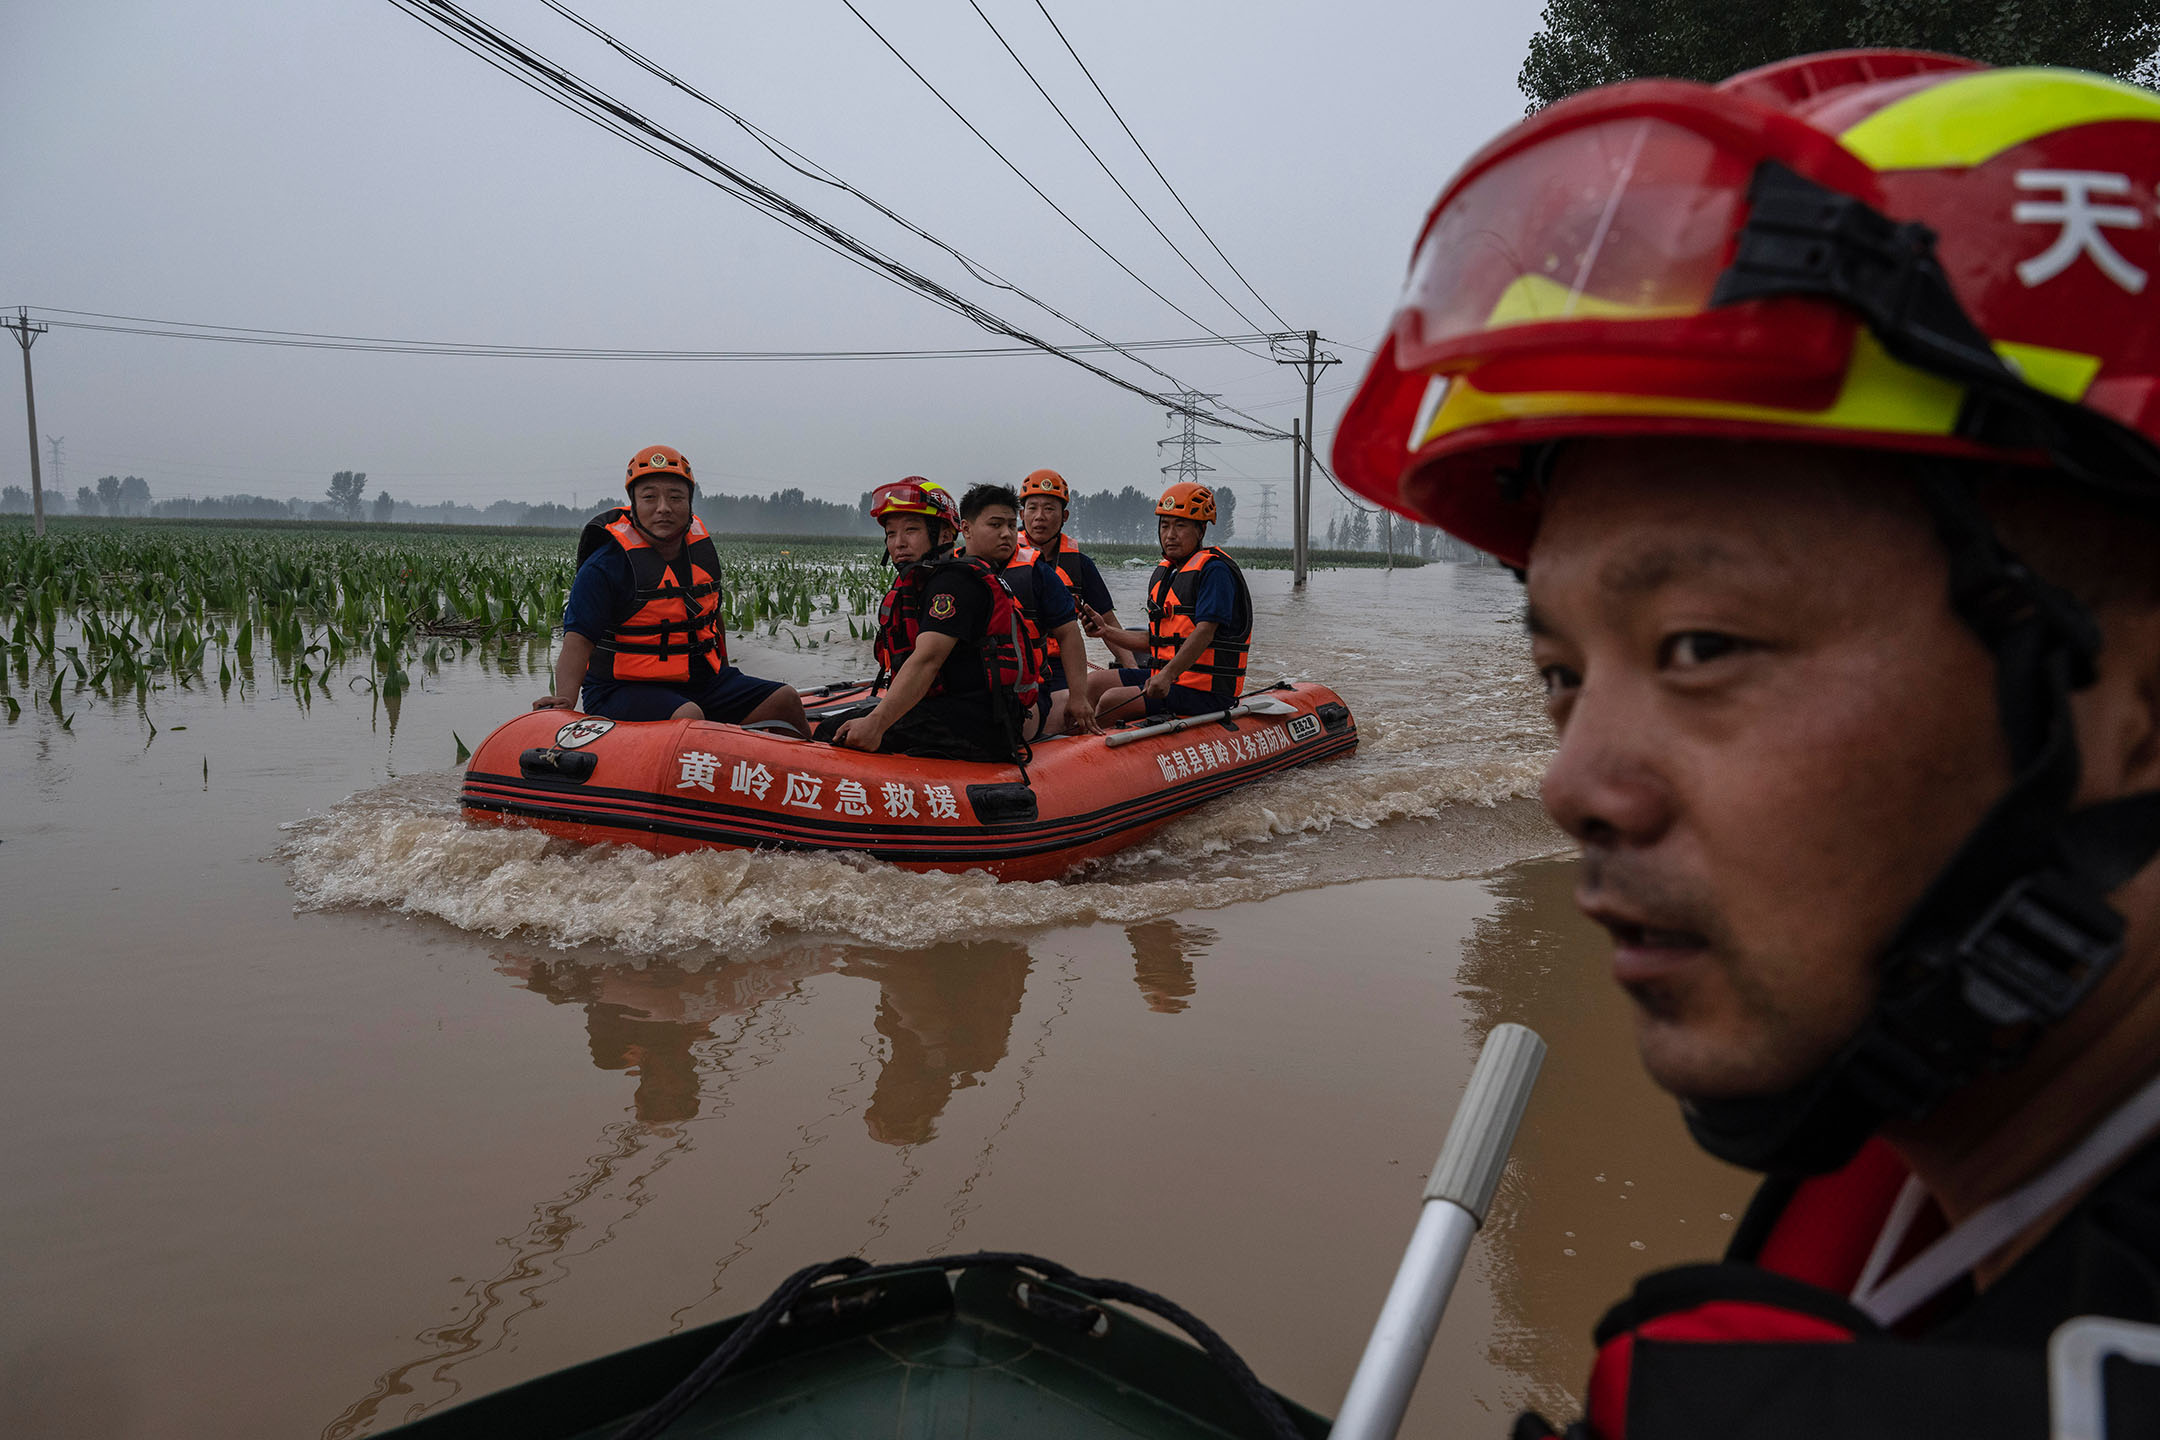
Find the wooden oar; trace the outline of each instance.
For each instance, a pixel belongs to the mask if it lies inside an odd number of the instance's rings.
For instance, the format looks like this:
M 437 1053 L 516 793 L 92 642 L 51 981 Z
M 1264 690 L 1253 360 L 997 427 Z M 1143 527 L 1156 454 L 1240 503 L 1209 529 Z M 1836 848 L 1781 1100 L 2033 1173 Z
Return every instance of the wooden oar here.
M 1164 734 L 1171 734 L 1206 724 L 1235 719 L 1248 714 L 1279 716 L 1302 713 L 1294 706 L 1273 697 L 1261 695 L 1252 697 L 1234 707 L 1221 711 L 1173 719 L 1136 729 L 1115 731 L 1106 737 L 1107 747 L 1114 748 L 1141 739 Z
M 1396 1435 L 1471 1241 L 1484 1220 L 1546 1050 L 1545 1042 L 1530 1029 L 1509 1022 L 1491 1030 L 1425 1189 L 1420 1218 L 1329 1436 L 1331 1440 L 1389 1440 Z

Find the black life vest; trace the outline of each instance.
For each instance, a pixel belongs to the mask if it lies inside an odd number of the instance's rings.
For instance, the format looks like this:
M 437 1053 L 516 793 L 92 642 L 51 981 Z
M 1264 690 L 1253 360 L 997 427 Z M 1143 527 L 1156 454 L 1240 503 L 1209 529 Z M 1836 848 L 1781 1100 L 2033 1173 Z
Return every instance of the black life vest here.
M 1035 705 L 1042 675 L 1035 648 L 1029 639 L 1027 622 L 1016 597 L 987 562 L 971 557 L 925 560 L 903 568 L 880 603 L 875 652 L 881 668 L 880 689 L 891 680 L 913 652 L 922 627 L 925 592 L 931 579 L 942 572 L 963 571 L 986 585 L 991 601 L 984 635 L 976 643 L 982 657 L 987 686 L 993 694 L 1010 696 L 1023 709 Z M 928 695 L 944 693 L 942 676 L 934 679 Z
M 1051 564 L 1057 579 L 1066 589 L 1073 599 L 1076 613 L 1084 598 L 1082 587 L 1057 556 L 1081 553 L 1070 537 L 1060 533 Z M 1062 664 L 1061 646 L 1055 636 L 1045 636 L 1047 660 Z M 1023 542 L 1020 553 L 1027 556 L 1030 564 L 1040 563 L 1040 558 L 1045 552 Z
M 1018 602 L 1038 675 L 1047 676 L 1049 663 L 1057 654 L 1056 641 L 1048 633 L 1043 620 L 1039 573 L 1036 568 L 1037 551 L 1023 542 L 1017 549 L 1002 575 L 1005 584 Z
M 2049 1434 L 2049 1392 L 2044 1339 L 2063 1316 L 2033 1315 L 2031 1343 L 1904 1335 L 1884 1330 L 1848 1300 L 1909 1172 L 1894 1151 L 1877 1138 L 1838 1172 L 1802 1181 L 1768 1181 L 1743 1219 L 1725 1263 L 1683 1266 L 1649 1275 L 1600 1322 L 1585 1420 L 1566 1429 L 1568 1440 L 1919 1440 L 1938 1435 L 1966 1440 L 2005 1440 Z M 2110 1383 L 2111 1434 L 2160 1434 L 2160 1372 L 2133 1370 Z M 1538 1417 L 1526 1415 L 1516 1424 L 1515 1440 L 1554 1434 Z M 1907 1235 L 1908 1251 L 1941 1233 L 1937 1225 Z
M 1201 548 L 1174 570 L 1167 561 L 1158 564 L 1149 581 L 1147 602 L 1149 649 L 1148 668 L 1151 673 L 1166 668 L 1196 626 L 1194 614 L 1204 569 L 1217 562 L 1227 566 L 1236 585 L 1238 620 L 1219 627 L 1210 646 L 1174 682 L 1220 700 L 1232 700 L 1241 695 L 1252 627 L 1252 610 L 1249 592 L 1240 569 L 1226 552 L 1213 546 Z
M 721 564 L 713 540 L 701 520 L 694 516 L 683 536 L 683 549 L 674 566 L 663 560 L 623 506 L 590 519 L 581 535 L 577 558 L 580 566 L 602 546 L 613 544 L 626 555 L 632 572 L 638 608 L 607 636 L 596 641 L 587 674 L 593 678 L 648 682 L 687 682 L 693 678 L 693 657 L 704 657 L 716 673 L 728 664 L 726 635 L 721 613 L 724 596 Z

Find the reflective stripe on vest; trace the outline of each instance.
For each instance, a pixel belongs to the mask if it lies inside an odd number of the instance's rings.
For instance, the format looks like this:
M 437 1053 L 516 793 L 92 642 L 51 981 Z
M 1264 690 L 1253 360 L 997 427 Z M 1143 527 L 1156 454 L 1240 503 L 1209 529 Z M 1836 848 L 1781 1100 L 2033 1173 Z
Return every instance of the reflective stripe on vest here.
M 1149 647 L 1148 668 L 1151 673 L 1166 668 L 1197 626 L 1194 613 L 1204 569 L 1217 561 L 1229 568 L 1237 593 L 1238 609 L 1245 616 L 1242 629 L 1220 625 L 1211 643 L 1174 682 L 1222 700 L 1233 699 L 1241 694 L 1251 630 L 1251 603 L 1242 573 L 1227 553 L 1216 547 L 1203 547 L 1173 571 L 1167 560 L 1156 567 L 1148 586 Z
M 712 538 L 700 520 L 693 516 L 676 563 L 666 563 L 625 511 L 603 528 L 608 538 L 625 554 L 632 572 L 637 609 L 596 644 L 588 673 L 597 678 L 646 682 L 689 682 L 693 677 L 693 656 L 706 659 L 715 673 L 728 664 L 725 629 L 721 617 L 723 595 L 720 563 Z

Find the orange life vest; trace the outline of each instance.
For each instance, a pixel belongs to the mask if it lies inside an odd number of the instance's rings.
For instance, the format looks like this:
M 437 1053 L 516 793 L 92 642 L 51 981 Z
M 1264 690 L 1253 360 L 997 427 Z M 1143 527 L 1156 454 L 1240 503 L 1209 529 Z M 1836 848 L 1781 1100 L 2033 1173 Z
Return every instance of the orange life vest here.
M 602 545 L 613 543 L 626 554 L 633 576 L 638 608 L 595 645 L 588 671 L 591 678 L 646 682 L 689 682 L 693 677 L 693 656 L 706 658 L 715 673 L 729 664 L 722 613 L 722 568 L 710 533 L 695 515 L 683 536 L 683 550 L 673 566 L 663 560 L 623 507 L 589 521 L 579 546 L 579 564 Z
M 1174 682 L 1224 701 L 1241 695 L 1252 625 L 1250 594 L 1237 564 L 1220 547 L 1202 547 L 1174 570 L 1166 560 L 1155 568 L 1148 587 L 1149 646 L 1148 671 L 1165 669 L 1197 626 L 1194 613 L 1204 569 L 1217 562 L 1229 567 L 1237 592 L 1242 621 L 1220 626 L 1211 643 Z

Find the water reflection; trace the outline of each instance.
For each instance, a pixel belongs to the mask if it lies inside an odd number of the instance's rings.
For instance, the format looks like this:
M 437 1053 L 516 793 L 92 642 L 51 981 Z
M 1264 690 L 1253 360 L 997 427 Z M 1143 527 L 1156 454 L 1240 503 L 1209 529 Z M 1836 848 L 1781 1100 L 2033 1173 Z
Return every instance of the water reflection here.
M 873 981 L 880 990 L 872 1026 L 880 1039 L 877 1079 L 863 1119 L 871 1138 L 894 1147 L 927 1142 L 955 1092 L 975 1085 L 1004 1059 L 1032 965 L 1026 946 L 1012 941 L 945 943 L 920 952 L 894 953 L 851 947 L 805 947 L 772 964 L 689 968 L 667 962 L 602 965 L 508 953 L 497 969 L 553 1003 L 582 1005 L 594 1067 L 637 1077 L 631 1105 L 638 1121 L 654 1126 L 695 1119 L 703 1101 L 701 1069 L 694 1049 L 722 1018 L 744 1014 L 768 996 L 813 974 L 834 973 Z M 1186 966 L 1180 994 L 1191 994 L 1190 967 Z
M 874 1028 L 887 1044 L 864 1122 L 872 1139 L 895 1147 L 927 1142 L 956 1090 L 974 1086 L 1006 1057 L 1013 1021 L 1019 1013 L 1032 961 L 1025 946 L 1009 941 L 945 944 L 910 954 L 852 951 L 841 966 L 842 973 L 873 980 L 881 987 Z
M 799 1032 L 793 1010 L 812 999 L 807 982 L 825 974 L 868 980 L 877 985 L 872 1055 L 834 1057 L 833 1085 L 822 1096 L 826 1109 L 795 1127 L 795 1142 L 780 1160 L 774 1190 L 743 1211 L 743 1230 L 713 1264 L 708 1292 L 676 1310 L 676 1322 L 721 1293 L 726 1274 L 796 1190 L 830 1124 L 856 1110 L 861 1083 L 875 1071 L 861 1116 L 869 1139 L 897 1150 L 903 1175 L 869 1225 L 873 1242 L 888 1209 L 920 1175 L 915 1150 L 936 1140 L 939 1122 L 958 1091 L 979 1085 L 1007 1056 L 1033 964 L 1024 944 L 985 940 L 899 953 L 844 946 L 807 947 L 767 962 L 695 968 L 662 961 L 638 965 L 504 952 L 496 970 L 552 1004 L 582 1007 L 590 1059 L 599 1071 L 634 1076 L 630 1118 L 605 1126 L 572 1183 L 531 1207 L 525 1224 L 496 1243 L 508 1255 L 483 1281 L 466 1282 L 453 1319 L 415 1332 L 420 1354 L 378 1375 L 367 1393 L 324 1427 L 323 1440 L 342 1440 L 384 1421 L 405 1421 L 460 1397 L 458 1367 L 503 1348 L 520 1316 L 541 1308 L 578 1261 L 610 1243 L 659 1193 L 661 1173 L 729 1110 L 731 1082 L 778 1059 Z M 1025 1096 L 1026 1080 L 1070 998 L 1065 994 L 1022 1069 L 1013 1106 L 990 1130 L 951 1205 L 950 1243 L 974 1207 L 970 1197 Z
M 1558 859 L 1515 866 L 1489 882 L 1495 905 L 1466 943 L 1458 976 L 1473 1041 L 1503 1021 L 1526 1024 L 1546 1038 L 1550 1050 L 1483 1239 L 1497 1310 L 1491 1361 L 1522 1378 L 1516 1401 L 1562 1420 L 1580 1413 L 1578 1386 L 1589 1372 L 1591 1331 L 1604 1309 L 1628 1293 L 1637 1277 L 1649 1270 L 1718 1256 L 1753 1178 L 1711 1159 L 1691 1143 L 1671 1099 L 1651 1085 L 1640 1066 L 1627 1001 L 1608 975 L 1610 944 L 1572 904 L 1576 863 Z
M 1184 1011 L 1196 989 L 1193 962 L 1204 956 L 1217 940 L 1216 931 L 1205 927 L 1184 925 L 1168 918 L 1127 926 L 1125 934 L 1135 960 L 1135 981 L 1150 1010 L 1170 1015 Z
M 660 961 L 642 968 L 625 965 L 600 967 L 507 954 L 497 969 L 553 1003 L 583 1005 L 591 1057 L 597 1069 L 632 1073 L 638 1078 L 631 1105 L 639 1122 L 659 1126 L 697 1117 L 701 1106 L 700 1080 L 692 1046 L 711 1037 L 713 1024 L 725 1016 L 740 1014 L 783 979 L 765 966 L 748 973 L 694 972 Z M 753 976 L 766 983 L 743 984 Z

